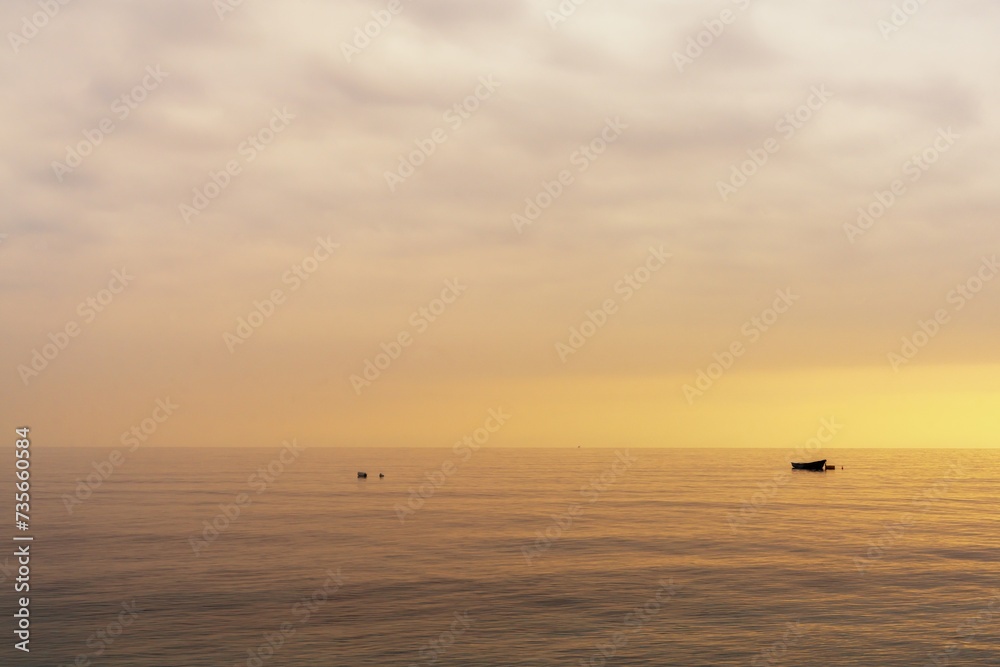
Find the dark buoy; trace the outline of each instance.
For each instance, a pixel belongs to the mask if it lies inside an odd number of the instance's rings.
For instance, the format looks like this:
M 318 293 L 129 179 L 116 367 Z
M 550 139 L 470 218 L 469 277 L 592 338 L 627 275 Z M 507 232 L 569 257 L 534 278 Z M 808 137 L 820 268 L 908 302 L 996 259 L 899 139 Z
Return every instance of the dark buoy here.
M 357 474 L 358 478 L 367 478 L 367 473 L 365 472 L 358 472 Z

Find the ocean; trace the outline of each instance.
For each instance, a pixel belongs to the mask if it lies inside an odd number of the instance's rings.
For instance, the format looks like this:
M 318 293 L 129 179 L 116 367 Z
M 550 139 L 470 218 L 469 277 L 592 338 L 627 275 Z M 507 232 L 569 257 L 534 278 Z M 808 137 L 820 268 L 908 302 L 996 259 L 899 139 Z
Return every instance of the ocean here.
M 791 472 L 788 450 L 580 449 L 328 449 L 299 446 L 267 449 L 140 449 L 109 459 L 110 450 L 36 447 L 32 461 L 30 653 L 16 651 L 12 632 L 0 653 L 2 665 L 238 666 L 661 665 L 919 666 L 1000 664 L 1000 452 L 985 450 L 841 450 L 820 452 L 839 468 L 825 473 Z M 2 564 L 8 624 L 18 595 L 11 588 L 18 567 L 12 550 Z M 12 499 L 12 482 L 6 478 L 0 489 Z

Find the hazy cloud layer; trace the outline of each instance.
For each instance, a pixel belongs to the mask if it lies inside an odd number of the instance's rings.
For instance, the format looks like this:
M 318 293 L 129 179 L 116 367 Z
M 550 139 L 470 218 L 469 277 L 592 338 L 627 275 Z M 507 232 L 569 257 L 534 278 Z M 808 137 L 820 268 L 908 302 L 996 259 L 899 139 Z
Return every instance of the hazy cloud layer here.
M 320 443 L 445 444 L 492 403 L 519 404 L 525 417 L 511 421 L 511 444 L 565 444 L 589 437 L 593 426 L 573 415 L 598 413 L 642 444 L 764 444 L 717 427 L 721 415 L 739 415 L 754 392 L 723 394 L 761 378 L 794 393 L 797 382 L 774 379 L 795 371 L 845 412 L 874 410 L 864 392 L 912 390 L 886 359 L 924 318 L 945 307 L 951 320 L 903 371 L 940 372 L 940 386 L 962 387 L 972 366 L 999 363 L 1000 279 L 956 310 L 948 295 L 997 251 L 998 64 L 995 3 L 927 3 L 896 27 L 891 2 L 796 3 L 786 0 L 705 3 L 585 2 L 563 17 L 557 1 L 409 2 L 383 27 L 387 2 L 247 1 L 220 13 L 226 2 L 69 2 L 28 39 L 39 3 L 16 0 L 0 7 L 3 30 L 0 179 L 5 207 L 0 251 L 5 401 L 13 419 L 33 419 L 59 443 L 109 445 L 161 395 L 185 406 L 158 437 L 165 444 L 269 444 L 296 433 Z M 802 298 L 693 409 L 681 390 L 787 287 Z M 446 279 L 459 279 L 469 289 L 359 396 L 349 379 L 402 330 L 413 331 L 410 316 L 440 294 Z M 614 286 L 646 260 L 651 245 L 672 257 L 566 364 L 555 347 L 606 298 L 623 298 Z M 223 336 L 275 288 L 288 300 L 231 354 Z M 71 319 L 83 330 L 26 385 L 19 370 Z M 77 308 L 125 266 L 136 279 L 88 324 Z M 565 169 L 573 180 L 520 234 L 512 221 Z M 341 246 L 294 290 L 285 273 L 312 253 L 321 237 Z M 897 178 L 906 189 L 861 235 L 847 229 Z M 768 160 L 723 199 L 733 168 L 763 153 Z M 386 177 L 422 145 L 435 149 L 391 189 Z M 581 151 L 612 122 L 622 130 L 594 160 Z M 826 381 L 831 368 L 857 373 L 852 404 L 850 384 Z M 778 416 L 787 398 L 775 390 L 761 411 Z M 81 146 L 89 152 L 71 171 L 55 167 Z M 933 164 L 913 165 L 937 140 Z M 824 410 L 819 399 L 800 415 Z M 367 23 L 374 37 L 356 42 Z

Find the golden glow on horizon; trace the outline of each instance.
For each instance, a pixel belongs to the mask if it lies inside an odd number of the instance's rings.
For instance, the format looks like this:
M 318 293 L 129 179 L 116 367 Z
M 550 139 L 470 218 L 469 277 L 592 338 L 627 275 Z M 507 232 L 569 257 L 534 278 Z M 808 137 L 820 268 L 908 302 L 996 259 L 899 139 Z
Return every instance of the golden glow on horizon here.
M 545 22 L 550 3 L 411 3 L 371 44 L 348 60 L 339 45 L 370 18 L 369 8 L 336 3 L 244 4 L 221 21 L 201 2 L 180 1 L 135 12 L 98 0 L 56 17 L 3 68 L 11 104 L 1 109 L 8 216 L 0 246 L 5 412 L 55 445 L 120 446 L 120 435 L 150 416 L 158 399 L 169 398 L 182 406 L 149 436 L 148 446 L 275 446 L 290 437 L 315 446 L 448 446 L 501 406 L 513 415 L 488 446 L 790 446 L 810 436 L 824 416 L 846 424 L 831 447 L 998 446 L 1000 283 L 987 268 L 996 247 L 998 96 L 985 67 L 1000 51 L 981 6 L 930 6 L 887 40 L 876 29 L 877 11 L 861 26 L 857 3 L 816 7 L 780 0 L 756 3 L 681 72 L 672 56 L 710 16 L 701 2 L 585 5 L 554 30 Z M 744 351 L 731 368 L 690 405 L 681 389 L 736 343 Z M 69 173 L 50 169 L 107 116 L 115 128 Z M 910 362 L 893 372 L 886 359 L 941 311 L 947 316 Z M 123 118 L 116 103 L 158 65 L 166 73 Z M 899 181 L 892 204 L 860 234 L 847 228 Z M 26 379 L 22 370 L 71 324 L 79 331 Z M 87 306 L 123 267 L 136 278 L 95 311 Z M 561 359 L 557 349 L 595 317 L 603 320 L 579 350 Z M 736 188 L 731 175 L 766 146 L 779 146 Z M 353 381 L 400 339 L 409 341 L 363 385 Z M 385 178 L 429 141 L 434 147 L 405 178 Z M 194 215 L 187 209 L 214 184 L 220 192 Z M 797 295 L 774 314 L 767 313 L 783 290 Z M 935 160 L 914 171 L 914 158 L 933 148 Z M 650 271 L 651 251 L 671 255 Z M 530 226 L 511 223 L 531 211 Z

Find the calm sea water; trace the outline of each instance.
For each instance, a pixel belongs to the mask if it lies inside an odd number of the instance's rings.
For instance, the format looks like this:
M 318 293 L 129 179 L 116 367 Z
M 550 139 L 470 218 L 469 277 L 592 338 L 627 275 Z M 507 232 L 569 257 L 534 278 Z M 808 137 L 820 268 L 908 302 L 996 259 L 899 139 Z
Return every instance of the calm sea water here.
M 786 450 L 503 450 L 486 448 L 467 459 L 448 450 L 306 450 L 278 466 L 278 450 L 137 450 L 82 502 L 68 506 L 67 500 L 108 451 L 38 448 L 33 464 L 32 653 L 27 657 L 4 645 L 0 664 L 169 666 L 500 665 L 1000 665 L 1000 451 L 841 451 L 825 455 L 844 469 L 825 473 L 787 472 Z M 4 607 L 13 610 L 9 560 L 4 573 Z M 253 472 L 271 465 L 270 482 Z

